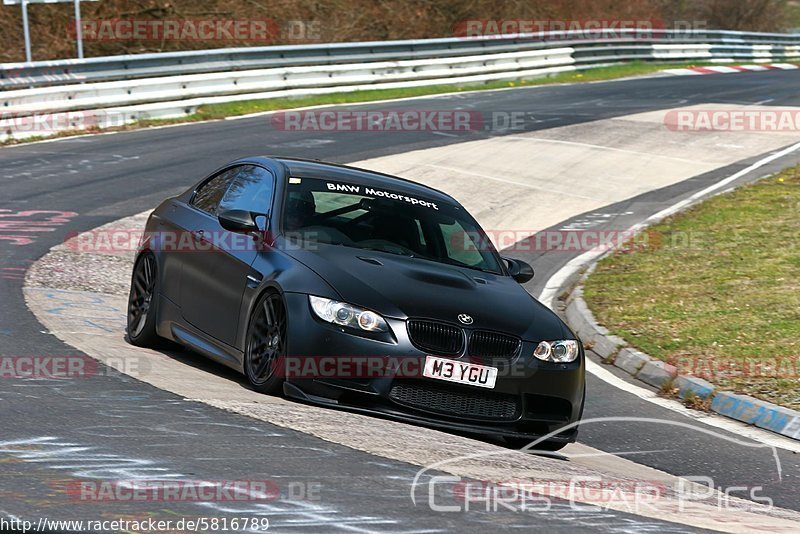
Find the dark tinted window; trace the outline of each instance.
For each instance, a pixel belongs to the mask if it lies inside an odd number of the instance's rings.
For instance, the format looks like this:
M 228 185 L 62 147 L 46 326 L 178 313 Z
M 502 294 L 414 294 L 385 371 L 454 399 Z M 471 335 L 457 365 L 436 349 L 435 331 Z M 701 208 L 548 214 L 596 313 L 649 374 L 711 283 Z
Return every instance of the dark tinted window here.
M 260 214 L 266 214 L 270 211 L 273 197 L 274 181 L 272 174 L 263 168 L 251 165 L 237 167 L 237 171 L 219 206 L 219 211 L 233 209 L 244 210 Z
M 414 258 L 499 273 L 501 269 L 494 248 L 486 235 L 473 218 L 460 206 L 437 202 L 380 187 L 372 187 L 359 184 L 346 184 L 316 179 L 292 177 L 288 184 L 282 223 L 288 238 L 298 238 L 303 241 L 337 245 L 386 252 Z
M 240 168 L 236 167 L 231 169 L 224 171 L 203 184 L 197 191 L 192 201 L 193 206 L 212 214 L 216 214 L 218 206 L 222 198 L 232 179 Z

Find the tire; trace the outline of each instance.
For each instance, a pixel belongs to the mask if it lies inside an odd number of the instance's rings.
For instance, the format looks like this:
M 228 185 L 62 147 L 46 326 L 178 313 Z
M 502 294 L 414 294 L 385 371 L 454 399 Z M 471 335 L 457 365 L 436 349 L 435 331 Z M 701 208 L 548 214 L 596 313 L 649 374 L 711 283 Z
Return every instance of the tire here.
M 152 252 L 146 251 L 139 256 L 134 266 L 131 282 L 131 289 L 129 295 L 127 317 L 127 337 L 130 344 L 140 347 L 152 348 L 160 345 L 161 339 L 156 332 L 158 293 L 158 276 L 156 259 Z
M 243 371 L 253 389 L 261 393 L 272 395 L 278 395 L 282 392 L 283 378 L 282 373 L 276 372 L 286 357 L 287 341 L 287 314 L 286 307 L 281 296 L 274 292 L 268 292 L 260 297 L 251 315 L 248 327 L 243 362 Z

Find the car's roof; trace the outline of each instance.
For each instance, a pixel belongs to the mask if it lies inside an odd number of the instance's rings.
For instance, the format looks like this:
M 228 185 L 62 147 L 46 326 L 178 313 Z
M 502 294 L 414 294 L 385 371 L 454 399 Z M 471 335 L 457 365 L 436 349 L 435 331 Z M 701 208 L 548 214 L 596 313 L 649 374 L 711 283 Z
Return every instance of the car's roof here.
M 322 178 L 335 181 L 346 182 L 385 188 L 413 196 L 424 197 L 441 202 L 458 205 L 457 201 L 449 195 L 433 188 L 402 178 L 364 169 L 314 160 L 309 160 L 297 158 L 277 157 L 263 157 L 281 163 L 287 167 L 291 176 L 310 178 Z

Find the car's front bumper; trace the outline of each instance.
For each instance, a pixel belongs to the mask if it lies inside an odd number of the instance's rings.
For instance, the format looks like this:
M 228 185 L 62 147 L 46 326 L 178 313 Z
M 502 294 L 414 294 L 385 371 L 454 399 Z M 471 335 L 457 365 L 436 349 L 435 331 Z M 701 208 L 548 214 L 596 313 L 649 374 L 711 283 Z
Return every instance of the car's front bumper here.
M 287 293 L 285 297 L 289 313 L 288 352 L 285 392 L 290 397 L 313 403 L 384 416 L 403 421 L 456 431 L 513 437 L 536 438 L 556 431 L 580 419 L 584 401 L 585 367 L 583 349 L 575 362 L 568 364 L 542 362 L 533 357 L 534 343 L 524 342 L 518 358 L 507 364 L 496 364 L 498 375 L 495 387 L 491 389 L 459 384 L 423 377 L 421 373 L 427 353 L 416 349 L 409 339 L 405 321 L 387 318 L 394 335 L 382 340 L 366 338 L 321 321 L 312 315 L 306 295 Z M 558 434 L 552 441 L 574 441 L 577 431 L 572 427 Z

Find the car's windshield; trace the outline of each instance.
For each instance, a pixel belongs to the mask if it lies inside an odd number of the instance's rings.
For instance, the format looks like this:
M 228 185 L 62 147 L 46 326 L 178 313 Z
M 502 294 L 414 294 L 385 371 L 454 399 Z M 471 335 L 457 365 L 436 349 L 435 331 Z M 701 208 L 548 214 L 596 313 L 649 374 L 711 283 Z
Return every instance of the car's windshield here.
M 289 179 L 283 216 L 283 226 L 288 236 L 316 243 L 324 243 L 385 252 L 496 273 L 501 272 L 498 260 L 486 235 L 462 207 L 438 202 L 383 188 L 317 179 L 293 177 Z

